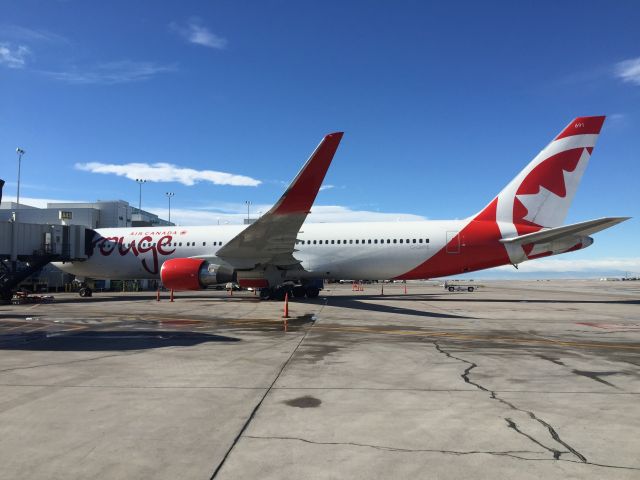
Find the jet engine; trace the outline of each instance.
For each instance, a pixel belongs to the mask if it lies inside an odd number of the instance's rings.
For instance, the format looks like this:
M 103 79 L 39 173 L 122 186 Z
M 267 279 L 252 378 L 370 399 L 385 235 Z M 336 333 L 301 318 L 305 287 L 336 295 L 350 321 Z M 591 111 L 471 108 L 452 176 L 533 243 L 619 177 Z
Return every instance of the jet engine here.
M 203 259 L 189 258 L 179 258 L 165 261 L 161 267 L 160 276 L 163 285 L 167 288 L 175 290 L 199 290 L 211 285 L 234 281 L 234 273 L 232 269 L 226 266 L 209 263 Z

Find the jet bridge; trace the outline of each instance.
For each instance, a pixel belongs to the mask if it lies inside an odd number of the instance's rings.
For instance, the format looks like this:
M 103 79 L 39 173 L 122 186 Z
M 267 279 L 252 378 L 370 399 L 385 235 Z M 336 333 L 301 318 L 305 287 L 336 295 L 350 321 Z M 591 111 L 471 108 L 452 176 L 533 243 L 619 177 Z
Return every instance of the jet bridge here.
M 88 258 L 87 240 L 91 241 L 92 231 L 84 226 L 76 225 L 26 224 L 15 220 L 19 210 L 14 213 L 11 221 L 0 223 L 0 301 L 5 303 L 10 301 L 14 289 L 25 279 L 38 271 L 48 263 L 54 261 L 82 261 Z

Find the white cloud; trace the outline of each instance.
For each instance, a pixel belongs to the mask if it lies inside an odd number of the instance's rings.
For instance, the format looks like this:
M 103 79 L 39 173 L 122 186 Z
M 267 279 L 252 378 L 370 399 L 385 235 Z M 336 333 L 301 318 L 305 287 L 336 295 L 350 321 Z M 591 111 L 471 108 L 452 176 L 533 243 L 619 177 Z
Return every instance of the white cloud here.
M 75 168 L 80 170 L 104 174 L 113 174 L 134 180 L 138 178 L 153 182 L 178 182 L 190 187 L 199 181 L 207 181 L 217 185 L 248 186 L 256 186 L 263 183 L 259 180 L 246 176 L 210 170 L 197 170 L 189 168 L 183 168 L 167 163 L 158 163 L 150 164 L 146 163 L 108 164 L 98 162 L 76 163 Z
M 19 45 L 15 47 L 8 43 L 0 43 L 0 65 L 4 65 L 9 68 L 16 69 L 23 68 L 26 64 L 26 59 L 31 53 L 29 48 L 24 45 Z
M 172 220 L 184 226 L 203 225 L 215 225 L 219 223 L 242 224 L 247 215 L 246 205 L 242 203 L 225 203 L 209 205 L 206 209 L 180 209 L 173 206 L 177 202 L 173 201 L 171 214 Z M 330 206 L 314 205 L 311 212 L 306 221 L 312 223 L 347 222 L 413 221 L 425 220 L 425 218 L 417 215 L 398 213 L 387 213 L 363 210 L 355 210 L 342 206 Z M 255 218 L 269 210 L 272 205 L 262 204 L 251 206 L 250 218 Z M 167 217 L 167 208 L 149 208 L 147 209 L 163 218 Z
M 335 186 L 330 184 L 322 184 L 319 190 L 322 191 L 331 189 L 335 188 Z
M 418 215 L 403 213 L 393 213 L 363 210 L 354 210 L 348 207 L 340 206 L 332 206 L 314 205 L 311 210 L 311 214 L 307 217 L 307 221 L 315 223 L 334 222 L 357 222 L 404 221 L 419 221 L 426 220 L 426 218 Z
M 544 258 L 525 262 L 519 265 L 519 271 L 524 272 L 577 272 L 600 271 L 623 271 L 640 272 L 640 257 L 629 257 L 627 258 L 580 259 L 562 258 Z M 494 270 L 513 271 L 513 267 L 510 265 L 495 268 Z
M 147 80 L 161 73 L 171 72 L 176 70 L 175 65 L 159 65 L 151 62 L 123 60 L 98 64 L 94 66 L 86 68 L 81 68 L 75 67 L 69 70 L 63 71 L 48 71 L 42 72 L 55 79 L 74 84 L 104 84 L 109 85 L 134 82 Z
M 615 65 L 615 73 L 618 78 L 622 79 L 622 81 L 640 86 L 640 57 L 635 58 L 627 60 L 620 62 Z
M 216 49 L 225 49 L 228 40 L 210 31 L 207 27 L 203 26 L 199 19 L 193 18 L 185 25 L 181 25 L 174 23 L 170 24 L 171 29 L 177 32 L 189 42 L 198 45 Z
M 20 205 L 22 206 L 40 208 L 47 208 L 47 203 L 67 203 L 80 202 L 77 200 L 71 200 L 51 199 L 43 198 L 25 197 L 21 196 L 20 201 Z M 5 202 L 16 202 L 16 195 L 2 195 L 2 204 L 5 204 Z

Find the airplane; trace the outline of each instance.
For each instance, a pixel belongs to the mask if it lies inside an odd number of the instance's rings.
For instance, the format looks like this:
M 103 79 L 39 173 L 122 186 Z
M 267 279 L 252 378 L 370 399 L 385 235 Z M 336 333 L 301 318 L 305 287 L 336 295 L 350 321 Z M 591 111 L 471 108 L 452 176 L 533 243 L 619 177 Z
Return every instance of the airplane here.
M 317 298 L 322 279 L 335 278 L 393 280 L 425 279 L 456 275 L 509 264 L 516 267 L 524 261 L 580 250 L 593 244 L 591 235 L 626 220 L 631 217 L 606 217 L 567 225 L 563 223 L 592 153 L 604 121 L 604 116 L 576 117 L 501 191 L 479 212 L 463 220 L 434 220 L 398 222 L 305 223 L 343 134 L 339 131 L 325 136 L 275 205 L 251 225 L 187 226 L 97 229 L 90 244 L 88 260 L 55 264 L 62 270 L 80 277 L 114 279 L 160 279 L 166 288 L 176 290 L 197 290 L 232 281 L 243 287 L 259 288 L 261 299 L 283 299 L 286 293 L 297 298 Z

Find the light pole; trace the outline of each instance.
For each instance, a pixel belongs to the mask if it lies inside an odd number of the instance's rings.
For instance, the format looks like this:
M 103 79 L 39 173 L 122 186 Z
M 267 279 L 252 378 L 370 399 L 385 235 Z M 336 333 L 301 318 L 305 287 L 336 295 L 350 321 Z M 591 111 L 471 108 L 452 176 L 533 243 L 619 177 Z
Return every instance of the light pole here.
M 168 222 L 171 223 L 171 198 L 176 195 L 175 194 L 174 192 L 166 192 L 165 196 L 166 195 L 168 199 Z
M 245 203 L 247 206 L 247 224 L 249 224 L 250 214 L 250 206 L 252 203 L 252 202 L 247 200 Z
M 17 189 L 17 198 L 16 196 L 17 209 L 21 208 L 20 207 L 20 189 L 21 167 L 21 159 L 25 152 L 25 150 L 19 147 L 15 149 L 18 156 L 18 168 Z
M 140 214 L 141 210 L 142 186 L 143 183 L 146 183 L 146 180 L 142 179 L 136 179 L 136 181 L 139 185 L 139 212 Z

